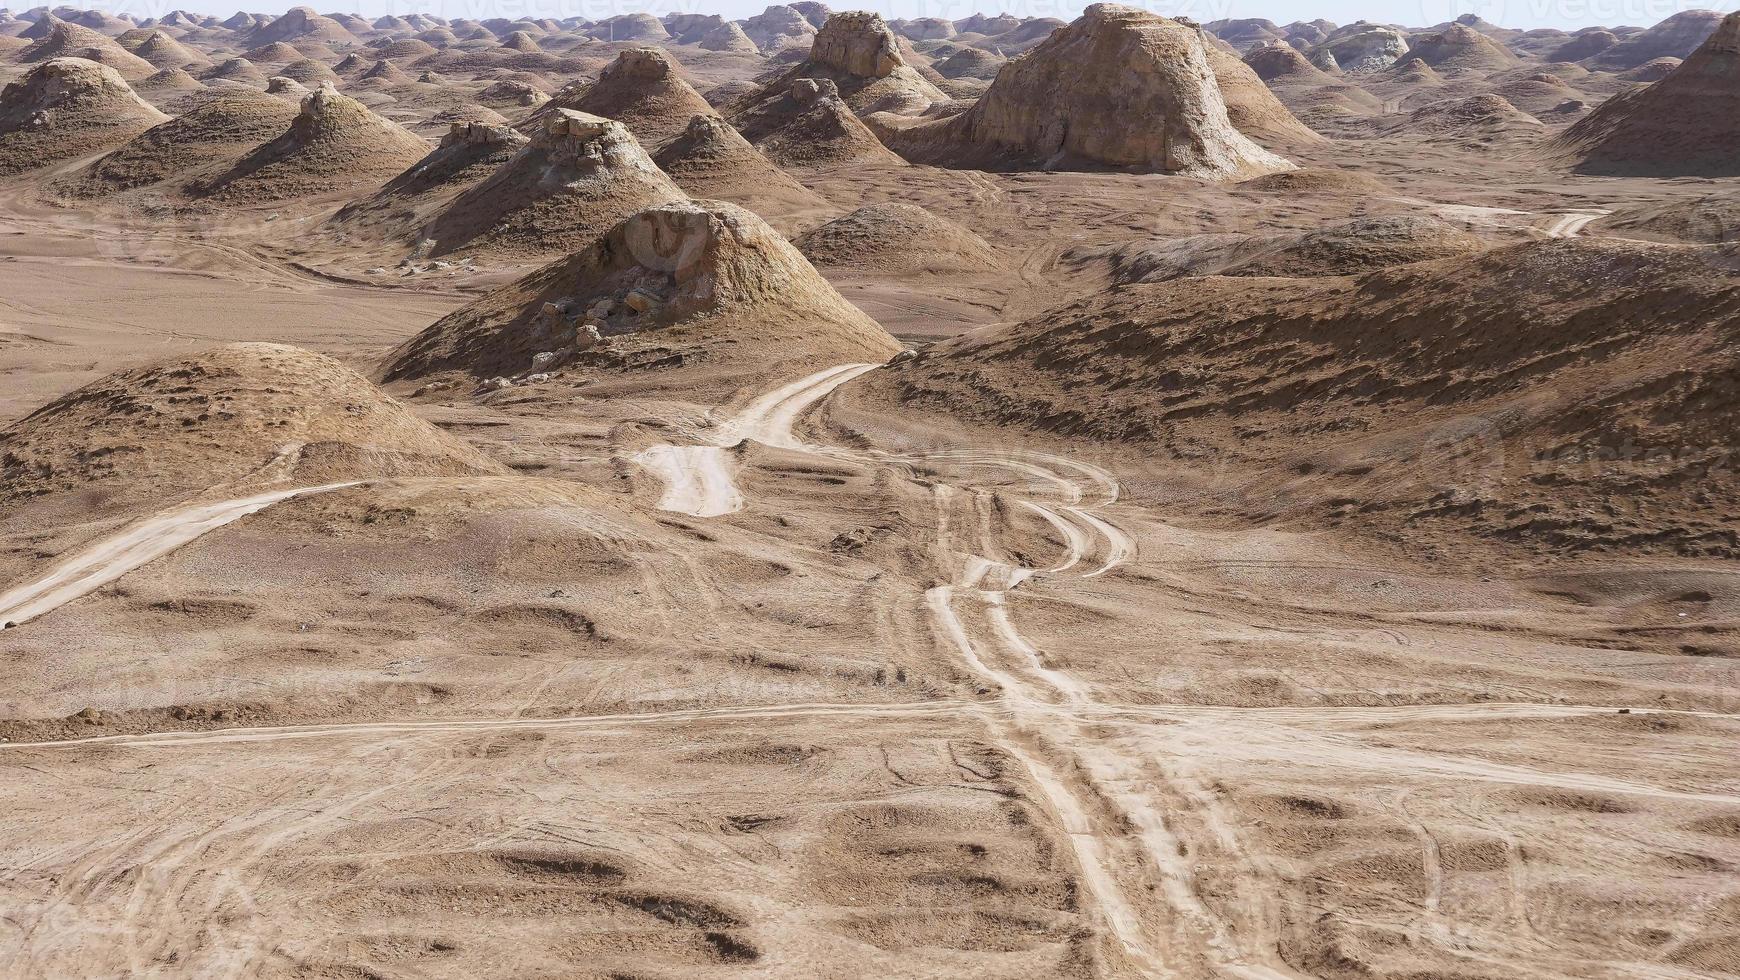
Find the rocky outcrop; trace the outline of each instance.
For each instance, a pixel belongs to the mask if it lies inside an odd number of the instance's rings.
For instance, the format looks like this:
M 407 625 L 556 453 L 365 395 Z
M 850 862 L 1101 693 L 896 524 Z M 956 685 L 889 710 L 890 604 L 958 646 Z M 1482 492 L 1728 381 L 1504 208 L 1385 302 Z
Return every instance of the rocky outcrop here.
M 1587 173 L 1717 177 L 1740 176 L 1740 13 L 1725 18 L 1715 32 L 1675 70 L 1651 86 L 1614 97 L 1566 131 L 1555 143 L 1577 170 Z
M 1352 74 L 1370 73 L 1392 67 L 1410 51 L 1408 40 L 1396 29 L 1374 25 L 1362 25 L 1359 30 L 1326 41 L 1323 46 L 1333 58 L 1341 71 Z
M 511 147 L 524 146 L 529 139 L 510 126 L 476 122 L 453 122 L 440 144 L 441 148 L 461 145 L 472 146 Z
M 893 34 L 877 13 L 848 12 L 832 15 L 818 32 L 812 45 L 810 59 L 812 63 L 864 78 L 885 78 L 904 64 Z
M 883 138 L 909 159 L 948 165 L 1020 165 L 1045 167 L 1106 167 L 1216 179 L 1243 179 L 1290 168 L 1292 164 L 1262 148 L 1234 127 L 1199 29 L 1136 9 L 1101 3 L 1088 8 L 1082 17 L 1003 69 L 984 96 L 967 111 L 944 120 L 889 129 Z

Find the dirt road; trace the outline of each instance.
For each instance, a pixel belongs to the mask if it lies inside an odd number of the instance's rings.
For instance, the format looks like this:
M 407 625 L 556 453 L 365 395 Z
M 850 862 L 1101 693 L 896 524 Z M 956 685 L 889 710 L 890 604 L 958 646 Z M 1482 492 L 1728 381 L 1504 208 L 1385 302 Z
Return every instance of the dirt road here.
M 210 532 L 285 500 L 357 486 L 354 482 L 273 491 L 233 499 L 178 508 L 152 516 L 62 562 L 40 578 L 16 586 L 0 595 L 0 628 L 14 628 L 92 592 Z

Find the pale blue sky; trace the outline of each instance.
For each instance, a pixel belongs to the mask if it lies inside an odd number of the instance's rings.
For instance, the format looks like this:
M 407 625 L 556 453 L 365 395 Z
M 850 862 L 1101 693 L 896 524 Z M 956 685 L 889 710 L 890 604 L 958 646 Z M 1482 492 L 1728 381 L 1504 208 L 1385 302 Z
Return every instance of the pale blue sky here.
M 1651 25 L 1674 13 L 1690 9 L 1734 10 L 1740 0 L 1729 0 L 1721 5 L 1670 0 L 1406 0 L 1397 3 L 1372 0 L 1150 0 L 1138 4 L 1161 14 L 1190 17 L 1205 22 L 1223 18 L 1266 17 L 1279 23 L 1322 18 L 1341 23 L 1364 19 L 1421 27 L 1443 22 L 1465 13 L 1474 13 L 1502 26 L 1524 28 L 1549 26 L 1571 29 L 1595 25 Z M 761 12 L 768 0 L 327 0 L 310 4 L 325 12 L 351 11 L 372 19 L 385 13 L 425 12 L 452 18 L 583 16 L 595 20 L 618 13 L 646 11 L 661 15 L 673 11 L 716 13 L 735 19 Z M 893 18 L 931 16 L 958 19 L 975 12 L 1072 18 L 1086 5 L 1082 0 L 877 0 L 848 4 L 830 3 L 837 9 L 871 9 Z M 98 0 L 79 4 L 149 16 L 180 8 L 228 16 L 247 0 Z M 255 2 L 244 9 L 273 13 L 293 3 L 269 6 Z M 16 10 L 40 0 L 9 0 Z

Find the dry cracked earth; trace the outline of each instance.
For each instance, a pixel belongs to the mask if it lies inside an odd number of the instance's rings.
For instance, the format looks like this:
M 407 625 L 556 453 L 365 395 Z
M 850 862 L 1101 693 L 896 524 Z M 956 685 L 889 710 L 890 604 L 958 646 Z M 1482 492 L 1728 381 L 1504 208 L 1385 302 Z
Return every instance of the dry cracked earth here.
M 1102 3 L 1073 21 L 992 16 L 893 22 L 801 1 L 738 22 L 699 13 L 583 21 L 175 13 L 145 21 L 68 8 L 0 14 L 0 674 L 0 974 L 11 977 L 791 977 L 1684 978 L 1740 976 L 1740 251 L 1740 18 L 1693 10 L 1653 26 L 1521 32 L 1470 18 L 1428 27 L 1243 20 L 1197 25 Z

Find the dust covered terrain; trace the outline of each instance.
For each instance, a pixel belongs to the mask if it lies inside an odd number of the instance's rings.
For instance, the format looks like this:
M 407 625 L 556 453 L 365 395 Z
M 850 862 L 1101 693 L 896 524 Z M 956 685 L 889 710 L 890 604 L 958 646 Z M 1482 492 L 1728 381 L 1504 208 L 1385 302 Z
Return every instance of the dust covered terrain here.
M 69 8 L 0 13 L 0 951 L 8 976 L 507 977 L 1733 977 L 1740 971 L 1740 270 L 1733 154 L 1740 18 L 1693 10 L 1651 26 L 1519 31 L 1468 16 L 1436 26 L 1178 20 L 1102 3 L 1073 21 L 996 15 L 895 20 L 802 2 L 736 21 L 702 12 L 560 20 L 275 12 L 133 18 Z

